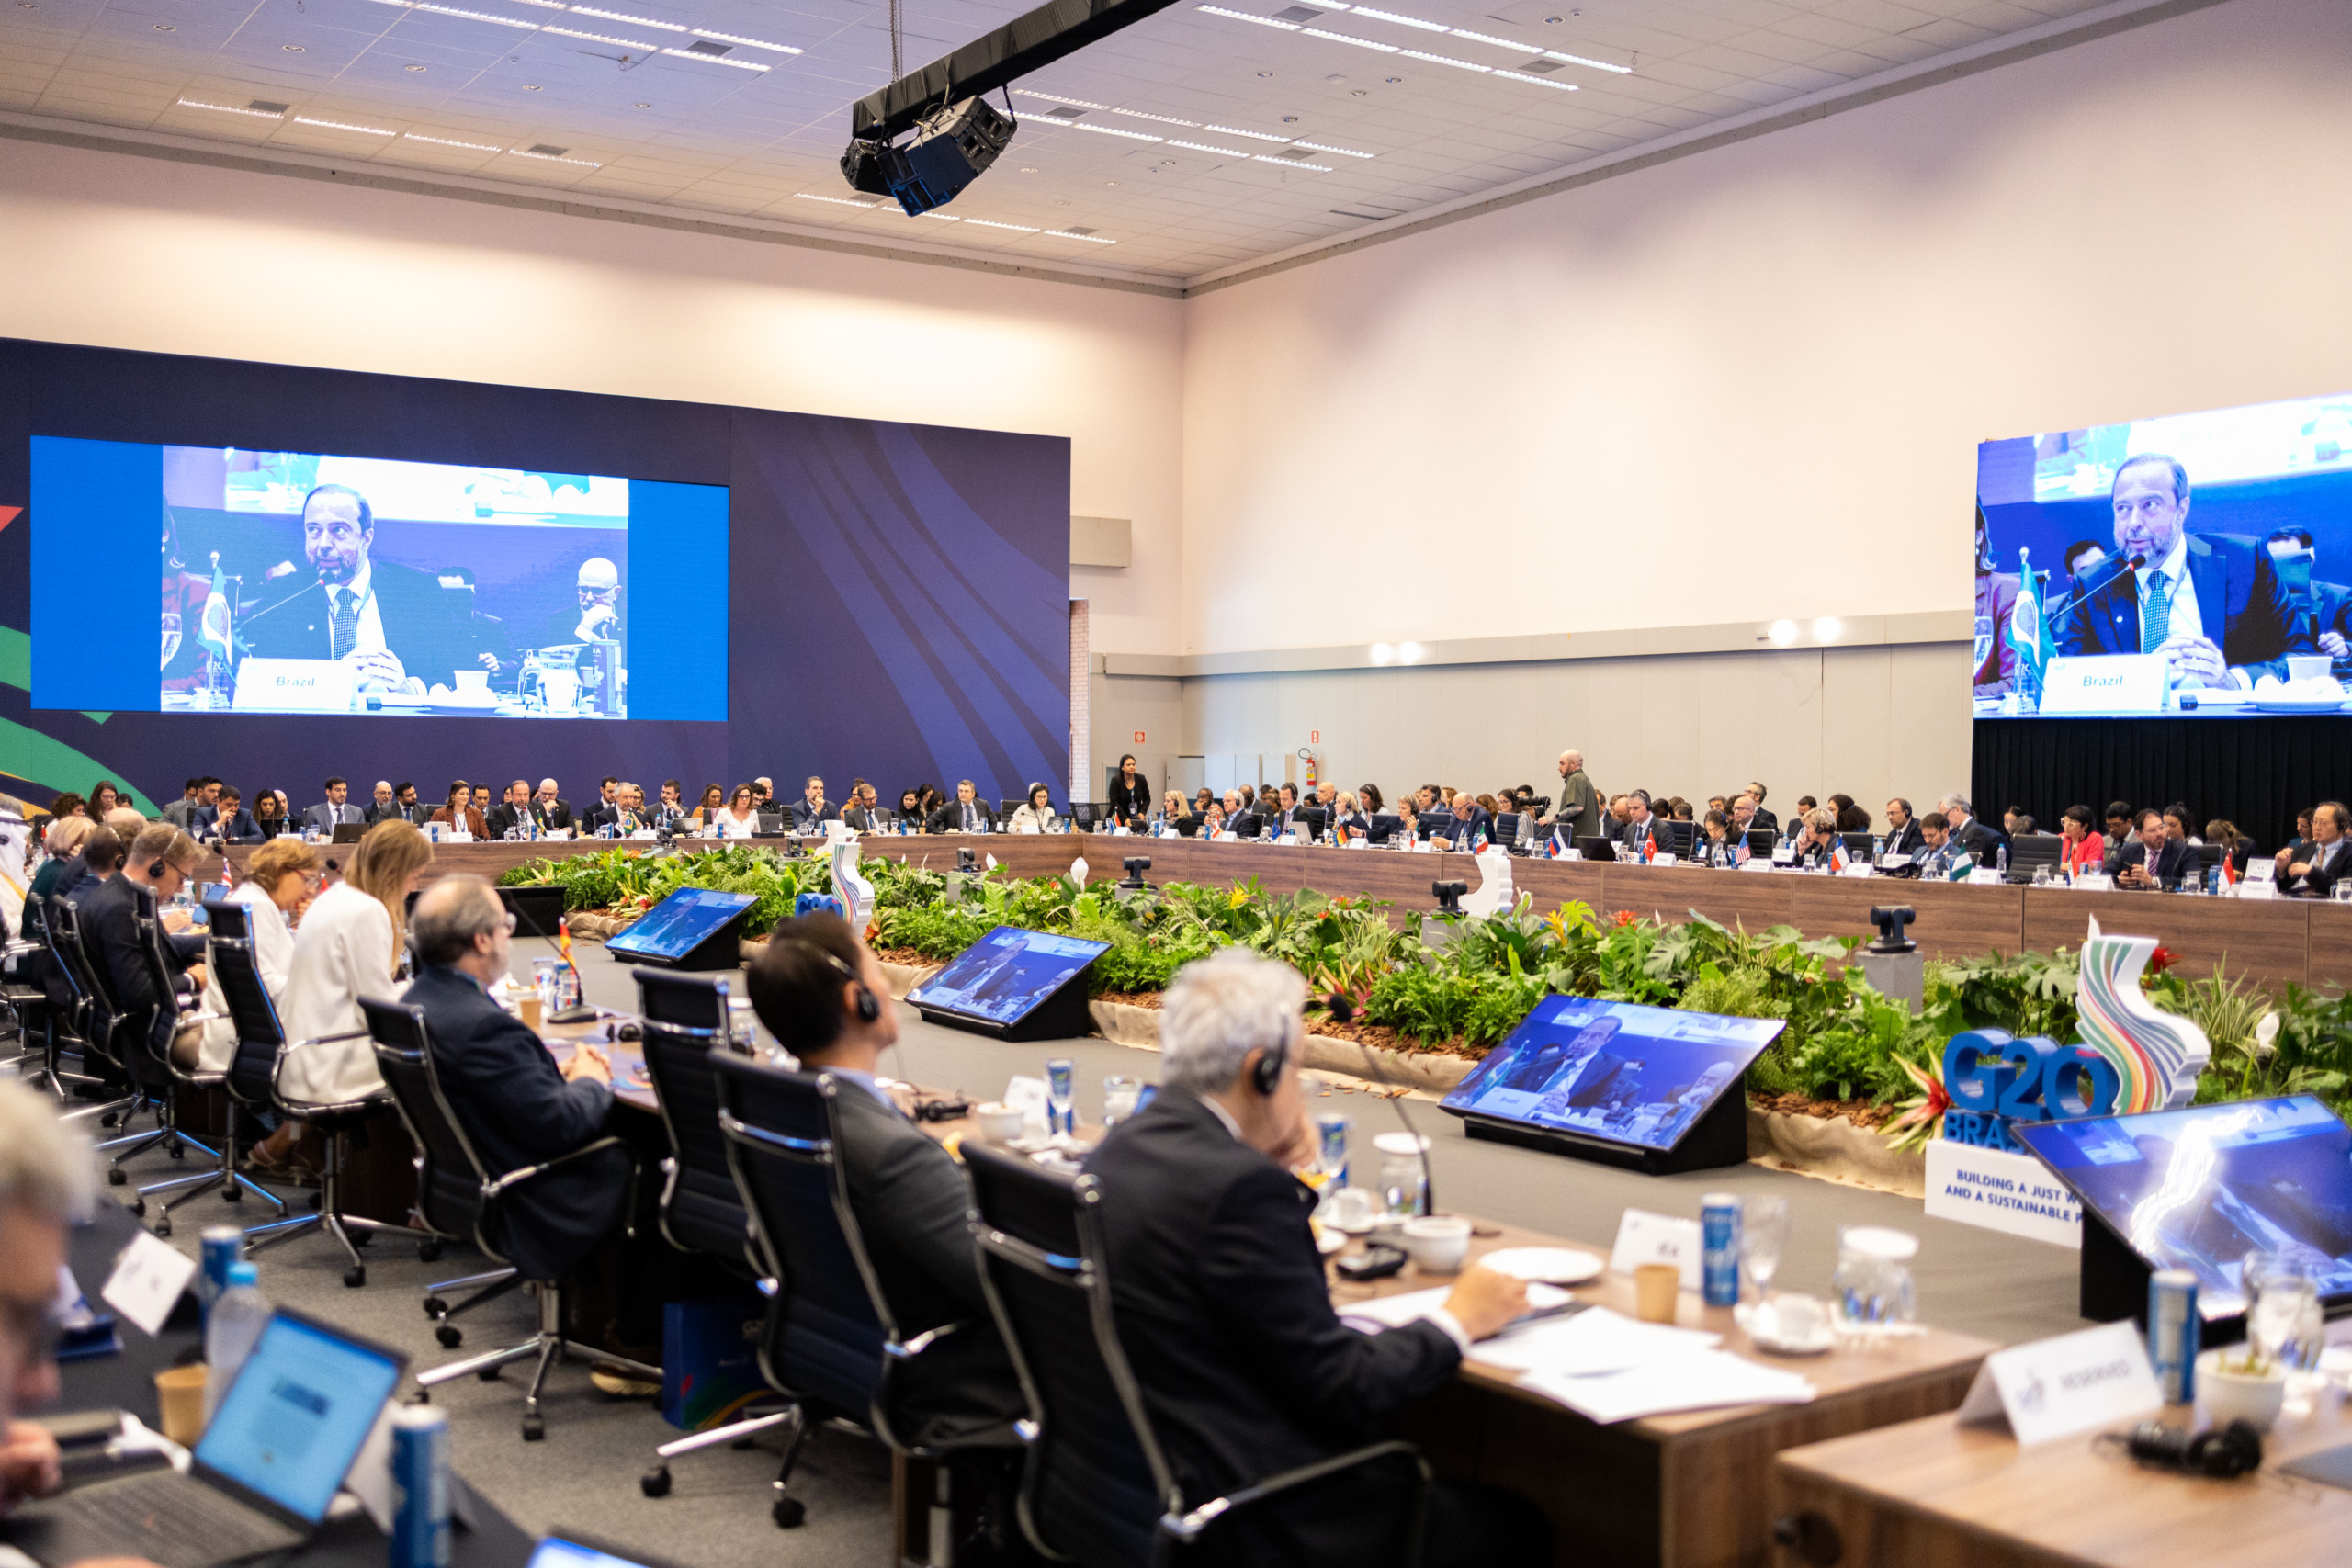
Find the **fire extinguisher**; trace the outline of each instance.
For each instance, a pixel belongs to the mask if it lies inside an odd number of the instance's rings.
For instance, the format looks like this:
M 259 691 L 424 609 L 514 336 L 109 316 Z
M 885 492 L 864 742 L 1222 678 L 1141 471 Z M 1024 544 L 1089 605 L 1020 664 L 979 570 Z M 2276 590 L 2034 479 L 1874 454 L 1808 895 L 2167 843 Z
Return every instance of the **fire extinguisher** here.
M 1296 753 L 1305 761 L 1305 794 L 1312 795 L 1318 787 L 1318 760 L 1314 750 L 1308 748 L 1300 748 Z

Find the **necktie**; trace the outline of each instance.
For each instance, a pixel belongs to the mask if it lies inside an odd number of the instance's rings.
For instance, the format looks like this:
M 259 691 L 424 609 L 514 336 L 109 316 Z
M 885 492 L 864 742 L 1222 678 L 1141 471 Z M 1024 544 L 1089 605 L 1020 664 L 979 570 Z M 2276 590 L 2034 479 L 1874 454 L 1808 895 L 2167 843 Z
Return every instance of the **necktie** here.
M 2166 572 L 2156 570 L 2147 574 L 2147 604 L 2143 618 L 2142 651 L 2154 651 L 2162 646 L 2169 635 L 2169 596 Z
M 357 612 L 355 596 L 348 589 L 335 588 L 330 590 L 331 610 L 331 657 L 340 659 L 352 652 L 356 645 Z

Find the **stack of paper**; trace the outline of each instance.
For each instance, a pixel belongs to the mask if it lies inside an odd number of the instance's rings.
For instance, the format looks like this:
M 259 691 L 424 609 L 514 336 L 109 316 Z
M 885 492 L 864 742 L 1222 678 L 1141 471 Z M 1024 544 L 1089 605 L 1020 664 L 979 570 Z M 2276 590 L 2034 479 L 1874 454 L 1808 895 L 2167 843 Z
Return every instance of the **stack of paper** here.
M 1587 1377 L 1539 1371 L 1522 1377 L 1519 1385 L 1558 1402 L 1597 1422 L 1606 1424 L 1677 1412 L 1749 1404 L 1798 1404 L 1811 1402 L 1815 1393 L 1808 1381 L 1797 1373 L 1771 1369 L 1717 1349 L 1707 1349 Z

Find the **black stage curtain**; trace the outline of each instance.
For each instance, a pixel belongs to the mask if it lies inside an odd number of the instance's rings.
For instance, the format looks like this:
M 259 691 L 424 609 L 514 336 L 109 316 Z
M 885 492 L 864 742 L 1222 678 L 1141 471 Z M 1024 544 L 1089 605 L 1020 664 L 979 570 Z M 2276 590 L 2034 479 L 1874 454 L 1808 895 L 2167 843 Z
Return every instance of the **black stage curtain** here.
M 2069 719 L 2008 718 L 1974 721 L 1973 795 L 1981 816 L 1996 823 L 2007 807 L 2022 806 L 2044 830 L 2057 831 L 2059 816 L 2069 805 L 2086 804 L 2097 815 L 2117 798 L 2143 807 L 2187 804 L 2200 835 L 2205 822 L 2217 818 L 2232 820 L 2267 852 L 2290 839 L 2297 812 L 2324 799 L 2345 798 L 2352 789 L 2352 717 L 2246 716 L 2223 718 Z

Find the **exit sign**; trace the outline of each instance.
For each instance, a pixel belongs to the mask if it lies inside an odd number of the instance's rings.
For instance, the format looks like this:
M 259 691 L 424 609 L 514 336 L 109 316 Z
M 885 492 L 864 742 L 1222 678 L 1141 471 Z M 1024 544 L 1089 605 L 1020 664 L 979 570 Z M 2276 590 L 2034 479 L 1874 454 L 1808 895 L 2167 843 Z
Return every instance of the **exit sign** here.
M 1319 730 L 1310 730 L 1310 744 L 1319 744 L 1320 738 Z
M 1133 744 L 1144 744 L 1147 739 L 1145 731 L 1139 729 L 1133 732 Z

